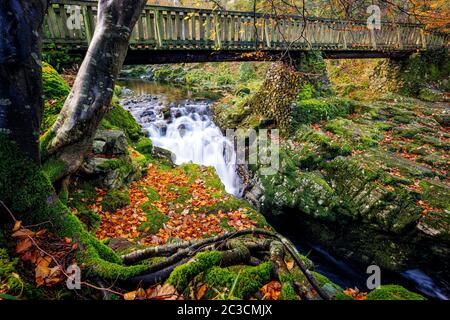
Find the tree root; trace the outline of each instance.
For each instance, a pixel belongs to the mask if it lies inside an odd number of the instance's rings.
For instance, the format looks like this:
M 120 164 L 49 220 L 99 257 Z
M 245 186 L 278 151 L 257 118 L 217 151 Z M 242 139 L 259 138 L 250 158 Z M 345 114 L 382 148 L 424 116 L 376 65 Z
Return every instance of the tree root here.
M 272 241 L 267 240 L 258 242 L 253 240 L 246 243 L 242 241 L 228 241 L 238 237 L 252 234 L 265 236 L 279 239 L 278 245 L 270 245 L 271 251 L 277 266 L 279 270 L 284 270 L 285 265 L 275 253 L 280 250 L 280 245 L 284 246 L 287 251 L 293 258 L 308 281 L 321 298 L 325 300 L 330 300 L 329 295 L 322 289 L 320 285 L 301 260 L 300 255 L 296 249 L 289 240 L 277 233 L 260 229 L 249 229 L 217 236 L 208 239 L 197 241 L 186 241 L 175 245 L 171 245 L 149 248 L 131 253 L 121 257 L 126 264 L 132 264 L 147 259 L 156 255 L 173 255 L 167 259 L 151 266 L 144 272 L 137 276 L 130 279 L 129 281 L 134 284 L 149 285 L 164 281 L 177 266 L 186 263 L 199 252 L 216 248 L 225 248 L 225 251 L 221 251 L 222 257 L 220 265 L 222 266 L 233 265 L 241 263 L 249 263 L 251 260 L 250 249 L 255 250 L 265 250 Z

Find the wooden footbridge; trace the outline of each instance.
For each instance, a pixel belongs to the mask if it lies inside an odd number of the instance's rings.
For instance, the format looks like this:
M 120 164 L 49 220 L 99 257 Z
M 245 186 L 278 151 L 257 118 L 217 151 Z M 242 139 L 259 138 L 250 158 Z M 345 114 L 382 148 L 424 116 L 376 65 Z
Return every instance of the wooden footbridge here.
M 413 52 L 447 47 L 449 39 L 448 35 L 425 30 L 425 26 L 418 24 L 403 24 L 381 23 L 381 30 L 369 30 L 365 21 L 346 21 L 330 19 L 287 15 L 281 16 L 249 12 L 223 11 L 192 8 L 153 6 L 145 6 L 132 35 L 129 52 L 125 63 L 134 64 L 171 63 L 213 61 L 271 60 L 288 52 L 294 56 L 310 50 L 318 50 L 323 52 L 326 58 L 367 58 L 388 57 L 395 58 L 409 55 Z M 74 54 L 84 54 L 92 38 L 96 24 L 97 6 L 96 1 L 66 0 L 51 0 L 44 28 L 44 46 L 60 48 Z

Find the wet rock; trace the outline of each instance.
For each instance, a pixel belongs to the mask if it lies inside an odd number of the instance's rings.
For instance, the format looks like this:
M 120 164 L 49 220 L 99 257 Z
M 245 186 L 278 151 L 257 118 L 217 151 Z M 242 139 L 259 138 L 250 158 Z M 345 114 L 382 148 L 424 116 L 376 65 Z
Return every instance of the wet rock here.
M 153 156 L 160 158 L 166 159 L 170 164 L 174 166 L 175 156 L 173 153 L 165 149 L 158 147 L 154 146 L 153 149 Z

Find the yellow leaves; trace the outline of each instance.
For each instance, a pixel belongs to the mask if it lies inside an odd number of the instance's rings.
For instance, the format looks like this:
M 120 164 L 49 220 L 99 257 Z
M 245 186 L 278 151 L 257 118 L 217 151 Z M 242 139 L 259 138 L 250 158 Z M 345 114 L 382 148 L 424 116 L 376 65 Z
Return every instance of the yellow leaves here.
M 124 299 L 129 301 L 134 300 L 146 300 L 150 299 L 155 300 L 182 300 L 182 296 L 180 296 L 176 289 L 170 284 L 166 284 L 162 286 L 159 284 L 155 286 L 146 290 L 140 288 L 135 291 L 129 292 L 123 295 Z
M 295 264 L 294 260 L 290 260 L 286 262 L 287 269 L 290 271 L 291 270 L 294 268 Z
M 136 291 L 132 291 L 132 292 L 125 293 L 124 295 L 124 299 L 129 301 L 131 300 L 135 300 L 136 298 Z
M 158 245 L 166 243 L 170 237 L 186 240 L 191 240 L 217 234 L 224 234 L 224 223 L 237 230 L 254 228 L 256 224 L 246 214 L 246 208 L 225 213 L 220 210 L 211 213 L 211 208 L 230 200 L 228 195 L 216 196 L 220 190 L 207 186 L 204 177 L 212 174 L 206 170 L 202 170 L 202 176 L 196 177 L 193 182 L 181 169 L 165 170 L 159 170 L 154 165 L 150 165 L 146 176 L 130 185 L 130 204 L 126 207 L 113 212 L 104 212 L 98 199 L 91 209 L 96 210 L 102 218 L 101 225 L 97 232 L 97 237 L 101 239 L 108 238 L 122 238 L 148 245 Z M 167 216 L 167 220 L 155 234 L 149 234 L 153 227 L 147 225 L 141 229 L 142 223 L 152 221 L 142 207 L 149 207 L 158 214 Z M 96 194 L 100 199 L 107 191 L 98 189 Z M 149 195 L 157 192 L 157 200 L 150 202 Z
M 27 239 L 23 239 L 18 241 L 16 247 L 16 253 L 19 254 L 23 253 L 27 250 L 33 245 L 31 240 L 28 237 Z
M 55 257 L 69 259 L 72 252 L 77 246 L 77 244 L 72 244 L 72 239 L 67 238 L 61 239 L 52 234 L 47 233 L 47 229 L 42 229 L 35 232 L 23 227 L 20 221 L 17 220 L 12 230 L 12 236 L 16 241 L 16 253 L 19 254 L 22 261 L 32 263 L 35 268 L 35 279 L 37 287 L 44 286 L 50 287 L 62 281 L 62 266 L 57 262 Z
M 205 294 L 207 289 L 207 285 L 205 284 L 202 285 L 197 289 L 196 296 L 197 299 L 200 300 L 204 297 Z
M 282 286 L 280 282 L 276 281 L 272 281 L 267 284 L 263 286 L 260 290 L 261 295 L 263 296 L 262 300 L 279 300 L 281 295 L 281 288 Z
M 14 228 L 13 226 L 12 232 L 16 232 L 17 231 L 21 228 L 22 224 L 22 222 L 18 220 L 17 220 L 14 225 Z
M 34 232 L 28 229 L 20 229 L 12 234 L 12 237 L 15 238 L 22 239 L 30 237 L 32 237 L 36 234 Z

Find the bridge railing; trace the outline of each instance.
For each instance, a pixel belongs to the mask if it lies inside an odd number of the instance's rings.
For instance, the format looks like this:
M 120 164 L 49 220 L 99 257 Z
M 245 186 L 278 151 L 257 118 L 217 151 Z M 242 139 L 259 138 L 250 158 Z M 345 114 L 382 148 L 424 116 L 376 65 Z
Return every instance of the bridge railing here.
M 224 11 L 190 8 L 153 6 L 146 6 L 142 12 L 132 34 L 131 45 L 136 48 L 147 49 L 183 49 L 187 50 L 204 49 L 239 50 L 306 50 L 310 49 L 325 50 L 415 50 L 445 47 L 449 38 L 440 34 L 426 31 L 423 25 L 415 24 L 398 24 L 382 23 L 381 30 L 369 30 L 365 22 L 337 20 L 295 16 L 290 15 L 278 16 L 249 12 Z M 46 37 L 44 42 L 78 48 L 86 48 L 92 39 L 96 23 L 97 3 L 92 1 L 72 0 L 53 0 L 49 8 L 45 26 Z M 68 28 L 67 23 L 75 7 L 81 14 L 79 28 Z

